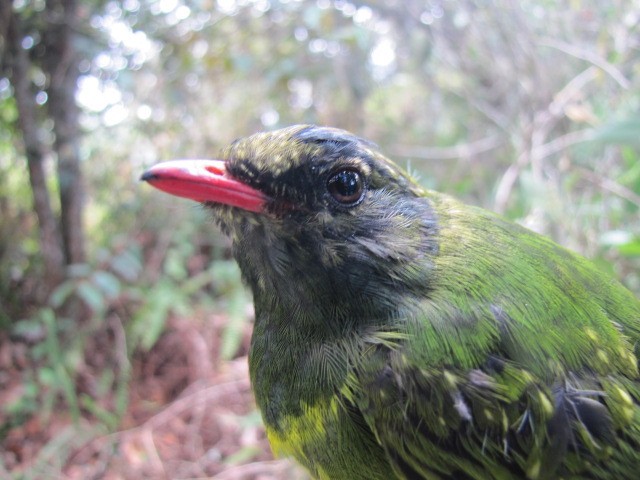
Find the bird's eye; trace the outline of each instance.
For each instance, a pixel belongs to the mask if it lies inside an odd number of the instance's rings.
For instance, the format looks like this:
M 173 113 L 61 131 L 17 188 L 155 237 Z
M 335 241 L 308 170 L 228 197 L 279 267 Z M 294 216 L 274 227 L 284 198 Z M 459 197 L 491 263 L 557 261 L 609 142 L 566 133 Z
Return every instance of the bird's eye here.
M 350 206 L 356 204 L 362 199 L 364 191 L 364 182 L 359 172 L 355 170 L 346 169 L 334 173 L 329 179 L 327 183 L 327 188 L 332 197 L 341 204 Z

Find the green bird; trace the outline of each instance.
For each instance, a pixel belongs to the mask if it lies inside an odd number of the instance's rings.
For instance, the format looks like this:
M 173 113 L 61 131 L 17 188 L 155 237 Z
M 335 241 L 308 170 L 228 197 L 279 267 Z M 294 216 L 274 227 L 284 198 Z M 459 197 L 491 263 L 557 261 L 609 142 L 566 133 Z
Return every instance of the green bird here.
M 153 166 L 141 178 L 163 191 L 202 202 L 232 240 L 233 252 L 254 299 L 255 323 L 248 360 L 252 384 L 274 454 L 294 457 L 317 479 L 634 479 L 640 477 L 640 302 L 625 288 L 587 260 L 544 237 L 492 213 L 420 186 L 369 142 L 339 129 L 301 125 L 239 139 L 222 152 L 221 160 L 172 161 Z

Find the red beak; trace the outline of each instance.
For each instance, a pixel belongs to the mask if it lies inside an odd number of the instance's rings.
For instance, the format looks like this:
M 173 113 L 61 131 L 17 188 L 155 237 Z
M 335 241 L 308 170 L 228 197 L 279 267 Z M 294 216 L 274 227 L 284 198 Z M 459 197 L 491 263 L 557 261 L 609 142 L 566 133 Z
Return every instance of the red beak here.
M 248 211 L 257 212 L 262 212 L 269 198 L 261 192 L 229 176 L 226 171 L 224 162 L 217 160 L 176 160 L 157 164 L 145 172 L 140 178 L 156 188 L 176 196 L 187 198 L 200 202 L 213 202 L 241 208 Z

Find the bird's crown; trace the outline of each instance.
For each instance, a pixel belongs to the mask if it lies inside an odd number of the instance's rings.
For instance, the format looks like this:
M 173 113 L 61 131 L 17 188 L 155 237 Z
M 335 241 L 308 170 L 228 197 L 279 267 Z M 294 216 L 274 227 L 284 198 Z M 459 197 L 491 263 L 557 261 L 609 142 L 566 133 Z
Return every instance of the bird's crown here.
M 390 188 L 401 188 L 418 195 L 421 190 L 402 170 L 378 151 L 376 145 L 346 131 L 334 128 L 309 125 L 296 125 L 271 132 L 262 132 L 235 141 L 221 153 L 231 175 L 272 197 L 282 199 L 300 206 L 311 202 L 336 199 L 338 206 L 352 206 L 358 203 L 367 189 Z

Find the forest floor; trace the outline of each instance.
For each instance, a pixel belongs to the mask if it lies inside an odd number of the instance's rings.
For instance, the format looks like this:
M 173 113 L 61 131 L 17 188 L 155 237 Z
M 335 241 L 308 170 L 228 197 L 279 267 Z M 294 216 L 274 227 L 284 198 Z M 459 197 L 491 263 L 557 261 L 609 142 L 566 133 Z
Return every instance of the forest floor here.
M 247 324 L 239 356 L 229 361 L 219 361 L 220 331 L 226 321 L 222 315 L 201 314 L 199 318 L 171 319 L 163 335 L 151 350 L 131 359 L 127 410 L 116 428 L 109 432 L 95 416 L 83 409 L 80 420 L 72 421 L 67 409 L 53 407 L 50 414 L 37 412 L 0 435 L 0 478 L 41 479 L 164 479 L 267 480 L 308 478 L 306 474 L 290 460 L 273 460 L 250 388 L 246 358 L 251 326 Z M 6 405 L 24 393 L 24 369 L 28 365 L 26 346 L 4 338 L 0 343 L 0 405 Z M 109 348 L 96 341 L 90 354 L 103 369 L 113 356 L 99 350 Z M 84 374 L 87 391 L 100 390 L 94 384 L 91 389 L 91 367 Z M 0 413 L 0 425 L 11 425 L 11 418 L 2 418 Z M 106 406 L 116 401 L 113 397 L 99 400 Z

